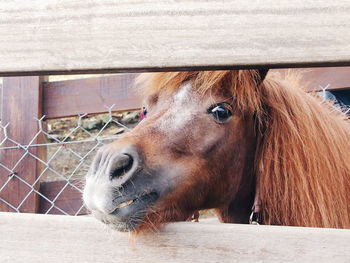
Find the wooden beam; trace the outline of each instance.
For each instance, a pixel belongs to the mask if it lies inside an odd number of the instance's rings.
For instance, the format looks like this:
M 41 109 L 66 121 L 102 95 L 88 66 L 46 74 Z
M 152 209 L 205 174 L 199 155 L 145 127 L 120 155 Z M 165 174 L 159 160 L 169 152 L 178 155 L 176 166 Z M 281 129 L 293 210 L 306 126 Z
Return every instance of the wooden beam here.
M 350 241 L 350 230 L 344 230 L 271 226 L 262 226 L 206 223 L 178 223 L 169 225 L 159 232 L 139 237 L 132 243 L 129 234 L 110 230 L 91 217 L 74 217 L 64 216 L 0 213 L 0 253 L 2 262 L 25 262 L 29 263 L 46 262 L 54 263 L 69 262 L 81 262 L 88 263 L 103 262 L 107 263 L 124 262 L 138 262 L 142 263 L 153 262 L 272 262 L 348 262 L 350 257 L 349 245 Z
M 3 80 L 2 114 L 1 119 L 2 126 L 8 124 L 6 138 L 2 132 L 2 139 L 6 139 L 2 145 L 2 147 L 26 145 L 30 143 L 34 144 L 43 142 L 44 138 L 42 134 L 36 136 L 39 130 L 39 126 L 36 118 L 41 118 L 42 114 L 42 83 L 45 77 L 8 77 Z M 5 149 L 1 150 L 0 157 L 0 211 L 14 211 L 15 208 L 22 212 L 36 212 L 38 209 L 38 199 L 37 195 L 33 190 L 38 190 L 39 184 L 35 181 L 43 168 L 43 164 L 33 157 L 33 155 L 45 161 L 46 157 L 46 147 L 31 147 L 27 149 L 23 148 Z M 14 140 L 16 143 L 9 140 Z
M 58 1 L 35 0 L 22 2 L 6 1 L 1 4 L 0 29 L 0 75 L 77 73 L 173 70 L 239 68 L 318 66 L 350 65 L 350 2 L 345 0 L 294 1 L 286 0 L 261 0 L 193 1 L 163 1 L 153 0 L 149 1 L 91 0 L 87 2 L 82 0 L 66 0 Z
M 114 105 L 113 111 L 130 110 L 139 109 L 142 105 L 142 99 L 135 88 L 133 88 L 133 82 L 136 75 L 134 74 L 126 74 L 120 75 L 85 79 L 51 82 L 46 83 L 44 90 L 44 101 L 43 105 L 44 109 L 44 115 L 49 119 L 62 117 L 73 116 L 85 113 L 100 113 L 108 111 L 107 107 Z

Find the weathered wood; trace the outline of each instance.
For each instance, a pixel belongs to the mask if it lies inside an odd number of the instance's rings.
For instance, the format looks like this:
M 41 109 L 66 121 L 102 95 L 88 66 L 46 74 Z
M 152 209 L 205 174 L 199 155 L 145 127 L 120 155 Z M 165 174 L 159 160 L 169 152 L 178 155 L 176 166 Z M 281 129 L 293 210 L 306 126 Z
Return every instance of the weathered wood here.
M 70 184 L 67 185 L 67 181 L 63 181 L 41 182 L 40 187 L 40 193 L 47 198 L 52 201 L 55 199 L 55 207 L 51 208 L 52 204 L 40 195 L 39 202 L 39 213 L 59 214 L 63 214 L 62 210 L 66 213 L 70 215 L 80 215 L 87 214 L 87 210 L 84 208 L 80 210 L 83 205 L 82 194 L 77 188 L 81 189 L 82 182 L 77 180 L 70 180 Z M 61 191 L 64 187 L 64 189 L 61 193 Z M 77 186 L 73 187 L 72 185 Z
M 108 111 L 107 107 L 114 105 L 113 111 L 140 109 L 142 99 L 133 85 L 135 74 L 126 74 L 124 75 L 110 76 L 85 79 L 51 82 L 47 83 L 44 89 L 44 115 L 48 118 L 55 118 L 71 116 L 84 113 L 99 113 Z
M 103 262 L 108 263 L 127 262 L 167 262 L 270 262 L 349 262 L 350 254 L 349 246 L 350 240 L 350 231 L 346 230 L 267 226 L 199 223 L 177 223 L 166 226 L 163 231 L 145 236 L 139 236 L 134 242 L 130 242 L 130 236 L 126 233 L 122 233 L 110 230 L 90 217 L 72 217 L 64 216 L 0 213 L 0 248 L 1 262 L 8 263 L 24 262 L 28 263 L 51 262 L 79 262 L 90 263 Z
M 35 136 L 39 130 L 38 123 L 35 119 L 42 117 L 42 87 L 43 77 L 9 77 L 3 79 L 2 115 L 1 117 L 2 125 L 10 124 L 7 128 L 7 137 L 15 141 L 21 145 L 28 145 L 32 140 L 32 144 L 43 142 L 44 138 L 40 135 L 34 139 Z M 13 206 L 22 212 L 36 212 L 38 208 L 38 199 L 36 194 L 32 192 L 32 188 L 38 190 L 39 183 L 34 183 L 44 166 L 28 153 L 30 153 L 45 161 L 46 155 L 46 149 L 43 147 L 30 147 L 28 151 L 25 149 L 10 149 L 2 150 L 0 154 L 0 163 L 9 169 L 0 166 L 0 188 L 4 187 L 0 192 L 0 211 L 13 211 Z M 2 146 L 18 146 L 7 139 Z M 3 140 L 5 135 L 3 132 L 1 136 Z M 12 177 L 14 172 L 16 176 Z M 21 178 L 24 182 L 17 178 Z M 5 203 L 9 203 L 12 207 Z
M 327 65 L 350 65 L 350 2 L 346 0 L 293 1 L 287 0 L 261 0 L 195 1 L 175 1 L 141 0 L 137 1 L 103 0 L 68 0 L 58 1 L 35 0 L 31 1 L 2 1 L 0 13 L 0 71 L 2 75 L 71 73 L 174 70 L 221 68 L 251 68 L 264 66 L 275 67 L 287 67 Z

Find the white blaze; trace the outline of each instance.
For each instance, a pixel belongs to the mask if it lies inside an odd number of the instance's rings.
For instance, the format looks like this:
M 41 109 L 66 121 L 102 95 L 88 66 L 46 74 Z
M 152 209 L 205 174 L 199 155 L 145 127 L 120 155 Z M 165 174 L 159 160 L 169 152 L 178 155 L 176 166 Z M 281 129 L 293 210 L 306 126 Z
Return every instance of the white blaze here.
M 168 103 L 167 107 L 169 108 L 165 115 L 161 119 L 159 125 L 160 129 L 165 132 L 172 132 L 178 130 L 180 130 L 191 122 L 195 117 L 198 110 L 198 100 L 197 95 L 193 92 L 191 83 L 188 82 L 179 89 Z

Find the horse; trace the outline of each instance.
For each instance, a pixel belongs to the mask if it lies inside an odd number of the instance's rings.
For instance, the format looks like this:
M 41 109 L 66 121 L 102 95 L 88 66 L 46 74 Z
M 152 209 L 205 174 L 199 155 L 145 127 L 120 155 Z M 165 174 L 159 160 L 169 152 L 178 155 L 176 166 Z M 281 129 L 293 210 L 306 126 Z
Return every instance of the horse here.
M 273 225 L 338 228 L 350 228 L 350 127 L 346 116 L 333 109 L 332 103 L 321 103 L 320 98 L 304 90 L 296 79 L 280 79 L 267 76 L 264 80 L 257 70 L 223 70 L 217 71 L 142 73 L 137 81 L 145 100 L 146 116 L 133 130 L 120 139 L 104 146 L 98 152 L 87 175 L 83 196 L 85 204 L 97 219 L 120 231 L 138 232 L 160 228 L 164 223 L 187 220 L 196 210 L 213 209 L 222 223 L 249 223 L 254 212 L 260 224 Z

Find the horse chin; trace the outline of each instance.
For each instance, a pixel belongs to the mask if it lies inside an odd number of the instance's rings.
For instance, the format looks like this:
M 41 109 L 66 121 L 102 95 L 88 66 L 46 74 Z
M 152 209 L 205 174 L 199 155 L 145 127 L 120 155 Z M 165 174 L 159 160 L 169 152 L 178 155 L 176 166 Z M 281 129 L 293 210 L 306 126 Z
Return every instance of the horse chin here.
M 135 231 L 143 224 L 148 210 L 157 200 L 159 195 L 155 192 L 151 192 L 151 193 L 140 196 L 133 198 L 131 198 L 126 201 L 121 201 L 116 205 L 116 209 L 110 213 L 106 214 L 98 212 L 93 212 L 93 214 L 96 218 L 110 227 L 115 230 L 123 232 L 130 232 Z

